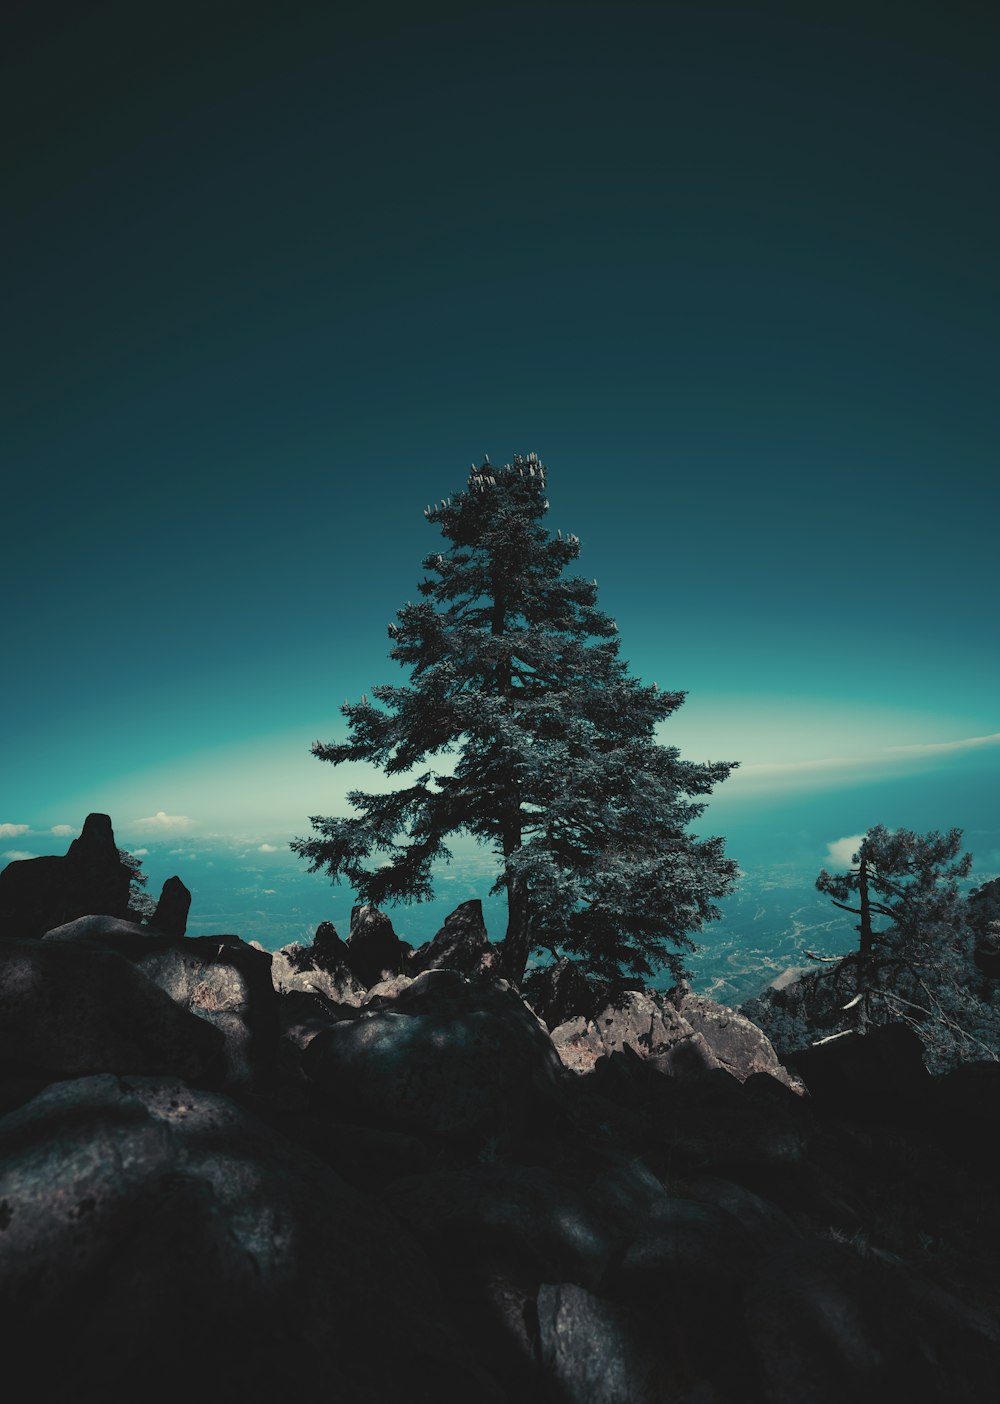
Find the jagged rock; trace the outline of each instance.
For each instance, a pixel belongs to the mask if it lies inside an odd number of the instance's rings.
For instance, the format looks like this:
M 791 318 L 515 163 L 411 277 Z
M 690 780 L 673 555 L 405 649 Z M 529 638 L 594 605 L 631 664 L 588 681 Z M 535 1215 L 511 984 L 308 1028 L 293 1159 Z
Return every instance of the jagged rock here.
M 172 876 L 166 880 L 162 888 L 160 897 L 153 915 L 150 919 L 150 924 L 166 934 L 174 936 L 184 936 L 192 899 L 192 895 L 178 876 Z
M 217 1082 L 223 1074 L 224 1038 L 216 1028 L 177 1005 L 165 992 L 121 954 L 82 942 L 15 940 L 0 943 L 0 1069 L 49 1081 L 99 1072 L 126 1073 L 173 1073 L 190 1080 Z
M 131 1398 L 155 1361 L 156 1394 L 196 1401 L 320 1397 L 335 1379 L 335 1397 L 357 1404 L 382 1404 L 389 1399 L 482 1400 L 502 1404 L 498 1389 L 470 1358 L 423 1253 L 376 1203 L 223 1097 L 200 1092 L 172 1079 L 102 1076 L 58 1084 L 0 1122 L 0 1305 L 5 1331 L 30 1363 L 33 1398 L 88 1400 Z
M 608 1004 L 610 991 L 607 985 L 589 978 L 582 973 L 577 964 L 566 957 L 550 965 L 530 972 L 522 987 L 525 998 L 551 1031 L 579 1017 L 592 1021 Z
M 72 841 L 65 856 L 47 856 L 13 861 L 0 872 L 0 934 L 16 938 L 38 937 L 51 928 L 81 916 L 97 912 L 123 918 L 128 917 L 131 873 L 120 859 L 109 815 L 88 814 L 80 836 Z
M 271 976 L 271 956 L 230 935 L 194 937 L 170 936 L 156 929 L 104 917 L 84 917 L 44 934 L 43 944 L 96 943 L 123 956 L 182 1008 L 215 1026 L 224 1035 L 224 1088 L 249 1088 L 271 1074 L 278 1046 L 277 1002 Z
M 697 1034 L 701 1035 L 723 1068 L 741 1082 L 756 1073 L 766 1073 L 799 1092 L 805 1091 L 799 1079 L 794 1079 L 780 1062 L 773 1047 L 763 1031 L 742 1014 L 705 997 L 683 989 L 677 997 L 677 1010 Z
M 372 906 L 364 905 L 352 909 L 350 933 L 346 944 L 348 964 L 355 977 L 368 989 L 385 977 L 404 972 L 411 947 L 397 937 L 389 917 Z
M 495 972 L 499 966 L 496 948 L 490 943 L 483 917 L 481 900 L 466 901 L 445 918 L 444 924 L 431 941 L 413 951 L 407 966 L 408 973 L 414 975 L 429 969 L 453 969 L 469 978 L 478 978 Z
M 559 1089 L 561 1066 L 546 1033 L 514 992 L 505 986 L 477 987 L 451 971 L 426 971 L 415 979 L 387 1009 L 363 1010 L 357 1018 L 341 1021 L 314 1036 L 303 1053 L 303 1066 L 324 1102 L 341 1118 L 464 1144 L 509 1144 L 530 1127 L 551 1118 L 560 1105 Z
M 642 1336 L 631 1313 L 624 1306 L 606 1301 L 575 1284 L 552 1284 L 541 1287 L 537 1301 L 539 1348 L 543 1369 L 566 1404 L 650 1404 L 679 1397 L 664 1378 L 661 1365 Z

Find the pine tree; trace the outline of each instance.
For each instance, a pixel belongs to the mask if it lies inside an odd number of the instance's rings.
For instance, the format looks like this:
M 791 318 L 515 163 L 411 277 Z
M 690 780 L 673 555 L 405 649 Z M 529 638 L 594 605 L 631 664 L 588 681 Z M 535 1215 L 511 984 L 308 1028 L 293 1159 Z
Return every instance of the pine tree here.
M 719 914 L 713 902 L 731 889 L 736 871 L 721 838 L 700 839 L 688 832 L 713 787 L 732 771 L 730 763 L 691 763 L 655 739 L 654 729 L 680 706 L 686 695 L 640 684 L 620 659 L 616 624 L 597 607 L 597 582 L 564 573 L 580 554 L 579 537 L 546 531 L 546 470 L 533 453 L 500 467 L 473 465 L 465 488 L 424 512 L 449 545 L 425 559 L 420 601 L 406 603 L 389 626 L 390 656 L 411 671 L 408 684 L 377 686 L 358 703 L 343 705 L 351 739 L 313 745 L 313 755 L 332 763 L 365 760 L 407 781 L 391 794 L 353 792 L 351 817 L 312 817 L 315 836 L 291 844 L 314 870 L 348 882 L 365 902 L 420 901 L 432 896 L 432 864 L 450 856 L 445 839 L 462 830 L 496 851 L 500 867 L 494 892 L 506 891 L 509 920 L 500 958 L 507 977 L 519 984 L 533 947 L 569 955 L 596 976 L 647 975 L 664 964 L 678 977 L 693 933 Z M 457 752 L 454 766 L 431 766 L 431 758 Z
M 894 1020 L 910 1023 L 920 1035 L 933 1068 L 943 1068 L 963 1057 L 997 1057 L 997 1009 L 976 989 L 975 930 L 968 920 L 968 904 L 961 898 L 959 884 L 971 871 L 972 856 L 961 852 L 962 830 L 922 834 L 875 825 L 864 835 L 848 872 L 836 875 L 822 870 L 815 884 L 842 909 L 860 917 L 858 953 L 840 963 L 854 966 L 854 994 L 847 1006 L 862 1033 L 869 1024 Z

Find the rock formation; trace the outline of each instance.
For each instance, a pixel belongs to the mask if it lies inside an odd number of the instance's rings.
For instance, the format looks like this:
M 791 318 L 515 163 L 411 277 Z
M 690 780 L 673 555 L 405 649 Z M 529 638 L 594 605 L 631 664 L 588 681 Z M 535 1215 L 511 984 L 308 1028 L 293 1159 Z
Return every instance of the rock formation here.
M 0 1314 L 37 1399 L 126 1399 L 149 1384 L 198 1404 L 230 1399 L 332 1397 L 360 1404 L 427 1398 L 446 1404 L 836 1404 L 902 1398 L 913 1404 L 987 1404 L 1000 1376 L 1000 1209 L 995 1192 L 995 1142 L 1000 1126 L 1000 1065 L 974 1064 L 931 1077 L 910 1030 L 890 1027 L 813 1048 L 788 1074 L 750 1021 L 680 986 L 667 995 L 637 988 L 599 997 L 564 968 L 536 996 L 554 1030 L 509 985 L 487 978 L 475 906 L 466 903 L 412 962 L 381 913 L 358 913 L 346 944 L 325 924 L 310 947 L 289 947 L 274 959 L 231 935 L 194 938 L 125 920 L 120 912 L 76 913 L 50 930 L 0 938 Z M 45 911 L 43 896 L 18 876 L 21 911 Z M 96 826 L 80 861 L 95 864 L 109 837 Z M 433 964 L 414 976 L 412 964 L 449 957 L 467 973 Z

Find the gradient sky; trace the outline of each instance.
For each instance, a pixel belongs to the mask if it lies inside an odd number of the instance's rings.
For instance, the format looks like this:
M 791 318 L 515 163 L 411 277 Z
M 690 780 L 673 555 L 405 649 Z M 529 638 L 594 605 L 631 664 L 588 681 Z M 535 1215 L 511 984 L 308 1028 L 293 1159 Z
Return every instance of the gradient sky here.
M 310 741 L 341 733 L 340 701 L 401 675 L 387 659 L 386 622 L 415 590 L 421 557 L 437 544 L 422 507 L 462 485 L 470 461 L 536 450 L 549 467 L 552 528 L 575 531 L 635 674 L 690 696 L 664 735 L 693 758 L 741 760 L 702 828 L 730 833 L 733 856 L 763 861 L 807 833 L 809 851 L 873 824 L 966 828 L 983 870 L 1000 869 L 1000 660 L 997 601 L 1000 32 L 981 4 L 699 4 L 441 4 L 366 7 L 201 3 L 26 6 L 8 22 L 1 84 L 6 100 L 3 488 L 4 662 L 0 832 L 9 853 L 58 851 L 89 810 L 110 811 L 123 843 L 214 834 L 281 847 L 360 780 L 310 759 Z

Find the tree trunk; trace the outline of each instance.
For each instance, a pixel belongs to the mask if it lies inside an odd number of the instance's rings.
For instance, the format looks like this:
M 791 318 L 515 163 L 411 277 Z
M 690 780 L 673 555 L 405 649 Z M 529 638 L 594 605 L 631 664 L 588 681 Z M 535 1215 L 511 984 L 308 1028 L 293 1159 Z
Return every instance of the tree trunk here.
M 863 856 L 860 861 L 858 877 L 858 886 L 860 902 L 859 945 L 858 976 L 858 994 L 860 998 L 858 1006 L 858 1032 L 865 1033 L 870 1022 L 870 1005 L 871 961 L 873 945 L 873 936 L 868 884 L 867 861 Z
M 501 974 L 513 984 L 519 986 L 523 979 L 531 949 L 529 894 L 524 878 L 511 878 L 508 882 L 508 923 L 500 954 Z

